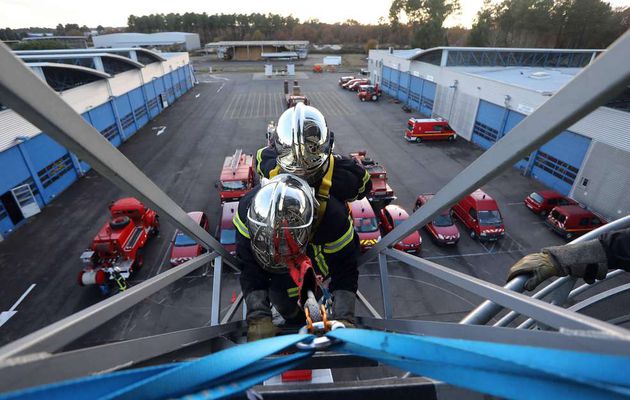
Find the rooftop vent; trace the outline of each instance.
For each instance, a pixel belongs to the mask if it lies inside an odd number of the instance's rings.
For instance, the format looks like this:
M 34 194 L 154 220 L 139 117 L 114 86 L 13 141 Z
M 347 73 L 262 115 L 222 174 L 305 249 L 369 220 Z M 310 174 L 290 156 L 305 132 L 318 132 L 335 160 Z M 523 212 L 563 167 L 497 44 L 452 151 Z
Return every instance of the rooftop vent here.
M 538 71 L 540 72 L 535 72 L 530 74 L 529 77 L 533 79 L 537 79 L 539 80 L 543 79 L 547 79 L 551 76 L 550 75 L 548 72 Z

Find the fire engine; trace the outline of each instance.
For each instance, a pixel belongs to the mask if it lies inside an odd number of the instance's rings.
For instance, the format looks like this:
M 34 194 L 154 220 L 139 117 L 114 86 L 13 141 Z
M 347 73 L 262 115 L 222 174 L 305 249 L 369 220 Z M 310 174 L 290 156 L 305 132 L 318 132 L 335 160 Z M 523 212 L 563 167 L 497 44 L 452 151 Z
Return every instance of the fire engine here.
M 382 207 L 388 204 L 393 200 L 396 199 L 394 192 L 387 182 L 387 173 L 385 167 L 377 162 L 366 156 L 367 152 L 365 151 L 357 151 L 359 152 L 350 153 L 350 157 L 354 158 L 357 162 L 363 166 L 370 175 L 372 185 L 372 189 L 367 197 L 370 202 Z
M 123 291 L 129 286 L 127 281 L 132 273 L 143 266 L 143 249 L 149 237 L 158 235 L 159 229 L 159 218 L 156 212 L 148 208 L 141 202 L 134 198 L 122 198 L 111 204 L 109 208 L 111 216 L 111 220 L 104 224 L 92 241 L 90 248 L 82 253 L 81 258 L 84 265 L 78 277 L 79 284 L 83 286 L 92 285 L 97 285 L 104 295 L 109 294 L 112 288 Z
M 378 84 L 374 85 L 360 85 L 357 94 L 358 98 L 363 102 L 368 101 L 378 101 L 382 93 L 380 89 Z
M 247 154 L 243 154 L 242 149 L 237 149 L 233 155 L 225 158 L 218 187 L 219 189 L 221 203 L 228 201 L 237 201 L 253 188 L 254 182 L 253 155 Z
M 298 81 L 294 81 L 294 85 L 293 85 L 291 93 L 289 93 L 289 86 L 288 81 L 284 81 L 284 91 L 287 109 L 295 106 L 299 101 L 307 105 L 311 104 L 309 100 L 305 95 L 301 94 L 301 89 L 299 85 L 298 86 Z

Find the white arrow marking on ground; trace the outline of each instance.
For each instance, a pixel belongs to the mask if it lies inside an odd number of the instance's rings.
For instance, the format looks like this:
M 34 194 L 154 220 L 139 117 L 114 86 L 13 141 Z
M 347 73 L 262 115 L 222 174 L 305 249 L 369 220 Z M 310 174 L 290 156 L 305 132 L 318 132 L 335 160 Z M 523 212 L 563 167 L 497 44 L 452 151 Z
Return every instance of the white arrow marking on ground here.
M 17 313 L 15 310 L 17 307 L 34 288 L 37 284 L 31 284 L 31 285 L 22 295 L 12 306 L 8 311 L 0 313 L 0 327 L 6 323 L 9 319 Z
M 225 83 L 223 83 L 217 91 L 217 93 L 221 91 L 225 85 Z
M 200 96 L 200 94 L 196 94 L 195 97 L 195 98 L 199 98 Z
M 165 132 L 166 126 L 159 126 L 157 127 L 153 127 L 152 130 L 157 131 L 156 134 L 156 136 L 158 136 Z

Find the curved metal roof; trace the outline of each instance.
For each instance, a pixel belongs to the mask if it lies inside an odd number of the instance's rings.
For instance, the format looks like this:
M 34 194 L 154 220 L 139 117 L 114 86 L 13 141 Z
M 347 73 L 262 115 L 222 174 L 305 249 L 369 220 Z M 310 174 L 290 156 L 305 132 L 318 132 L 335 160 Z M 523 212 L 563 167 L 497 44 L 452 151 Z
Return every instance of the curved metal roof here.
M 59 63 L 49 62 L 36 62 L 32 63 L 27 63 L 27 66 L 32 67 L 44 67 L 61 68 L 75 71 L 79 71 L 87 73 L 98 77 L 103 79 L 107 79 L 113 77 L 110 74 L 94 69 L 76 65 Z
M 142 48 L 134 47 L 125 47 L 123 48 L 99 48 L 77 49 L 40 50 L 24 50 L 14 51 L 14 54 L 19 56 L 26 55 L 51 54 L 91 54 L 110 53 L 108 54 L 134 51 L 149 55 L 159 61 L 166 61 L 166 58 L 154 51 Z
M 133 66 L 136 68 L 141 69 L 145 65 L 126 57 L 116 54 L 100 52 L 97 53 L 79 54 L 61 54 L 57 53 L 47 54 L 31 54 L 25 55 L 21 54 L 17 54 L 19 58 L 28 63 L 29 60 L 44 60 L 51 59 L 49 60 L 68 59 L 68 60 L 75 59 L 86 59 L 95 57 L 112 58 L 124 62 Z

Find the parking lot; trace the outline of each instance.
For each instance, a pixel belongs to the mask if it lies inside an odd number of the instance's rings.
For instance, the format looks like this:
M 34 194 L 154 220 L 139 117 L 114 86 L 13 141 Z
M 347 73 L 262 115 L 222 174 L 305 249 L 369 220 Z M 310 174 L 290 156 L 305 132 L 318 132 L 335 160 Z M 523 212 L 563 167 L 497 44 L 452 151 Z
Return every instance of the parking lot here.
M 252 79 L 252 73 L 199 76 L 200 83 L 120 147 L 121 151 L 187 211 L 203 210 L 210 216 L 212 234 L 219 216 L 219 195 L 214 187 L 224 158 L 239 147 L 251 154 L 264 144 L 267 121 L 278 118 L 284 107 L 282 79 Z M 0 310 L 8 310 L 31 288 L 15 308 L 17 314 L 0 327 L 0 345 L 4 344 L 98 302 L 101 298 L 94 287 L 80 287 L 77 283 L 81 254 L 106 218 L 108 202 L 126 195 L 96 173 L 91 171 L 0 245 L 0 279 L 2 283 Z M 355 95 L 337 87 L 338 74 L 308 74 L 300 82 L 302 90 L 323 113 L 335 135 L 335 152 L 344 154 L 361 149 L 387 167 L 389 182 L 398 197 L 396 202 L 410 211 L 418 194 L 437 191 L 481 154 L 482 150 L 465 141 L 410 144 L 401 138 L 407 119 L 411 116 L 386 97 L 375 103 L 360 103 Z M 503 284 L 509 267 L 522 256 L 545 246 L 565 243 L 546 229 L 542 220 L 523 206 L 523 198 L 533 190 L 542 189 L 541 184 L 521 175 L 517 169 L 508 169 L 483 188 L 498 201 L 505 220 L 506 238 L 497 242 L 484 244 L 469 238 L 460 223 L 461 241 L 454 247 L 437 247 L 423 231 L 422 256 L 456 270 L 496 284 Z M 209 323 L 212 280 L 212 268 L 204 267 L 150 297 L 80 340 L 80 344 L 93 344 L 201 326 Z M 403 265 L 390 263 L 390 273 L 395 317 L 457 321 L 480 302 L 478 298 Z M 159 236 L 151 241 L 146 250 L 145 265 L 131 283 L 141 282 L 168 268 L 168 255 L 175 228 L 164 222 Z M 372 261 L 361 270 L 359 288 L 378 310 L 382 309 L 377 265 Z M 226 310 L 233 295 L 239 291 L 237 274 L 225 270 L 222 309 Z M 165 126 L 166 130 L 160 135 L 152 127 Z M 367 311 L 360 306 L 358 313 L 366 315 Z

